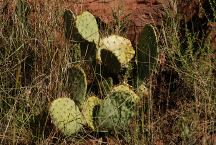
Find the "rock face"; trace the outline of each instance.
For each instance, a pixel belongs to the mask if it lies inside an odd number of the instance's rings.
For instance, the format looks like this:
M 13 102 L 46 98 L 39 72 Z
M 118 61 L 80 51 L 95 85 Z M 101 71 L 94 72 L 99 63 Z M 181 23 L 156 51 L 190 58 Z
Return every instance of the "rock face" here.
M 139 36 L 140 32 L 145 24 L 150 23 L 154 25 L 162 25 L 162 20 L 166 14 L 176 16 L 177 13 L 181 15 L 183 19 L 187 21 L 191 20 L 194 15 L 198 15 L 202 18 L 202 5 L 204 4 L 204 0 L 190 0 L 192 1 L 184 0 L 178 0 L 177 2 L 173 2 L 173 0 L 69 0 L 63 1 L 61 0 L 54 2 L 59 5 L 64 9 L 68 9 L 72 10 L 75 14 L 79 14 L 83 11 L 88 10 L 94 15 L 100 18 L 101 21 L 107 24 L 113 23 L 116 19 L 121 22 L 126 22 L 126 31 L 127 36 L 132 42 L 136 42 Z M 30 0 L 25 0 L 30 4 L 33 9 L 36 5 L 42 9 L 45 4 L 43 1 L 39 0 L 37 2 Z M 8 2 L 4 0 L 2 1 L 4 2 L 0 1 L 2 5 L 2 9 L 8 6 L 15 5 L 11 2 Z M 13 9 L 9 8 L 10 12 Z
M 79 0 L 75 0 L 72 2 L 65 2 L 65 8 L 73 11 L 77 14 L 83 11 L 88 10 L 107 24 L 109 24 L 115 21 L 115 17 L 112 15 L 116 15 L 119 21 L 127 21 L 126 32 L 127 30 L 127 36 L 131 41 L 136 43 L 142 29 L 145 24 L 150 23 L 154 25 L 162 25 L 162 20 L 166 14 L 174 16 L 178 13 L 181 17 L 182 20 L 189 21 L 191 20 L 193 16 L 198 15 L 199 17 L 203 17 L 202 6 L 204 4 L 204 0 L 194 0 L 190 1 L 186 0 L 178 0 L 177 2 L 173 2 L 173 0 L 87 0 L 80 2 Z
M 127 20 L 127 25 L 128 23 L 127 30 L 126 28 L 128 38 L 133 42 L 135 42 L 136 41 L 138 37 L 140 32 L 145 24 L 150 23 L 156 25 L 157 25 L 161 24 L 163 16 L 166 12 L 170 12 L 170 9 L 173 13 L 174 12 L 174 8 L 170 0 L 85 0 L 85 2 L 79 3 L 75 3 L 69 2 L 65 4 L 65 8 L 69 9 L 73 11 L 77 14 L 81 12 L 82 11 L 86 10 L 90 11 L 94 15 L 98 17 L 104 22 L 108 24 L 113 22 L 115 20 L 115 16 L 112 15 L 116 15 L 119 21 L 123 21 Z

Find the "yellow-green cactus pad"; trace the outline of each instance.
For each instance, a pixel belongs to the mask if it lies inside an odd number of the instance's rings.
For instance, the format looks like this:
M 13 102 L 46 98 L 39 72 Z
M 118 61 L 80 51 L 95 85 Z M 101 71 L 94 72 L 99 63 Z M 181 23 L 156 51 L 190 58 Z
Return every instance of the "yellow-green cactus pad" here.
M 115 73 L 118 73 L 121 69 L 123 67 L 128 67 L 128 64 L 130 60 L 134 57 L 135 53 L 135 52 L 132 46 L 131 41 L 123 37 L 116 35 L 111 35 L 111 36 L 103 38 L 100 42 L 100 44 L 97 55 L 97 59 L 99 62 L 111 69 L 108 69 Z
M 100 52 L 103 48 L 104 49 L 113 53 L 116 57 L 121 65 L 123 65 L 123 66 L 128 64 L 130 60 L 134 57 L 135 53 L 134 49 L 133 48 L 130 40 L 120 36 L 116 35 L 111 35 L 111 36 L 103 38 L 101 41 Z M 102 55 L 100 59 L 103 59 L 103 57 Z
M 53 123 L 64 135 L 69 136 L 79 132 L 85 122 L 85 120 L 80 111 L 78 107 L 72 99 L 64 97 L 66 98 L 59 98 L 53 101 L 49 109 L 49 112 Z
M 92 96 L 90 97 L 86 100 L 82 106 L 82 110 L 83 116 L 84 116 L 89 127 L 93 130 L 95 130 L 93 118 L 94 118 L 93 114 L 94 110 L 95 107 L 100 105 L 101 104 L 101 100 L 97 97 L 96 96 Z
M 81 14 L 77 16 L 76 20 L 75 24 L 76 22 L 76 27 L 80 35 L 86 40 L 90 42 L 94 42 L 97 45 L 99 42 L 99 37 L 100 39 L 99 32 L 99 31 L 96 19 L 95 18 L 90 12 L 86 11 Z
M 129 85 L 125 84 L 124 85 L 120 85 L 115 87 L 112 89 L 112 93 L 116 93 L 117 92 L 121 94 L 125 94 L 125 96 L 127 99 L 131 99 L 131 101 L 135 102 L 133 103 L 138 103 L 139 99 L 140 99 L 136 93 L 132 90 L 131 89 Z

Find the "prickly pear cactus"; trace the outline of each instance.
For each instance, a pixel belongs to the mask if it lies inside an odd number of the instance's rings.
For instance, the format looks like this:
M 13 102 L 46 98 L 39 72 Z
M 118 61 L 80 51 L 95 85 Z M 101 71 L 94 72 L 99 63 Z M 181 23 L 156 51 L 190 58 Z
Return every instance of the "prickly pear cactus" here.
M 156 34 L 153 26 L 149 24 L 146 24 L 141 34 L 140 39 L 138 44 L 137 61 L 137 71 L 138 83 L 144 81 L 144 79 L 150 75 L 157 61 L 158 54 L 157 41 Z
M 89 42 L 94 42 L 96 45 L 99 44 L 99 40 L 100 36 L 99 35 L 99 31 L 96 19 L 95 18 L 90 12 L 86 11 L 84 12 L 80 15 L 77 16 L 75 24 L 76 24 L 76 27 L 79 33 L 83 38 Z
M 87 84 L 86 75 L 84 71 L 81 67 L 77 66 L 73 66 L 69 68 L 68 68 L 67 72 L 65 76 L 66 77 L 64 86 L 65 85 L 67 89 L 66 90 L 74 101 L 80 107 L 81 105 L 85 100 L 87 88 Z
M 49 111 L 52 121 L 54 124 L 64 135 L 69 136 L 74 134 L 80 131 L 83 125 L 84 123 L 85 125 L 85 120 L 82 115 L 74 101 L 69 98 L 59 98 L 55 100 L 51 103 L 49 110 Z
M 84 116 L 88 126 L 93 130 L 95 130 L 94 123 L 94 110 L 96 106 L 100 106 L 101 102 L 101 101 L 98 97 L 94 96 L 89 97 L 87 100 L 86 100 L 82 106 L 82 110 L 83 116 Z
M 139 100 L 139 97 L 130 89 L 128 85 L 120 85 L 118 86 L 113 88 L 113 89 L 110 94 L 101 104 L 100 108 L 98 112 L 97 117 L 98 126 L 99 130 L 103 129 L 112 130 L 122 130 L 126 129 L 130 122 L 133 115 L 134 115 L 135 107 Z
M 111 36 L 103 38 L 101 41 L 100 45 L 97 59 L 106 65 L 113 70 L 115 70 L 117 71 L 121 69 L 121 67 L 127 67 L 127 65 L 132 58 L 134 57 L 135 53 L 135 52 L 130 41 L 130 40 L 127 39 L 123 37 L 116 35 L 111 35 Z
M 65 36 L 68 40 L 69 39 L 72 37 L 72 33 L 75 33 L 73 31 L 74 29 L 75 17 L 72 11 L 70 10 L 65 10 L 63 17 L 64 17 L 64 22 L 65 32 Z

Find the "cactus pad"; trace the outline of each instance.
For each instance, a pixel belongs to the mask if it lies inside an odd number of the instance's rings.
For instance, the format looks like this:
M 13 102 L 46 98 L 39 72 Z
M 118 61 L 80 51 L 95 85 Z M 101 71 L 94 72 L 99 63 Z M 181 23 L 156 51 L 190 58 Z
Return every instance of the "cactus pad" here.
M 99 42 L 99 37 L 100 39 L 99 32 L 99 31 L 96 19 L 95 18 L 90 12 L 86 11 L 84 12 L 80 15 L 77 16 L 76 21 L 76 27 L 80 35 L 86 40 L 90 42 L 94 42 L 96 44 L 100 43 Z
M 135 52 L 130 41 L 130 40 L 127 39 L 123 37 L 116 35 L 112 35 L 110 36 L 105 38 L 101 40 L 101 44 L 99 48 L 99 55 L 100 57 L 98 59 L 104 63 L 109 66 L 113 66 L 113 69 L 121 67 L 127 67 L 127 65 L 132 58 L 134 57 L 135 53 Z
M 49 111 L 51 118 L 54 124 L 64 135 L 69 136 L 78 132 L 79 132 L 85 122 L 85 121 L 79 109 L 76 105 L 74 101 L 69 98 L 61 98 L 54 100 L 51 104 Z
M 64 23 L 65 31 L 65 37 L 68 39 L 70 39 L 72 35 L 74 28 L 73 24 L 74 26 L 75 17 L 72 11 L 68 10 L 67 9 L 64 13 L 64 17 L 63 15 L 64 19 Z
M 93 122 L 94 118 L 93 113 L 94 113 L 94 109 L 95 107 L 100 105 L 101 104 L 101 100 L 98 98 L 94 96 L 89 97 L 87 100 L 86 100 L 82 106 L 82 110 L 83 116 L 84 116 L 89 127 L 93 130 L 95 130 L 94 123 L 93 124 L 94 120 Z
M 135 110 L 135 106 L 138 101 L 139 101 L 139 97 L 130 89 L 128 85 L 120 85 L 118 86 L 113 88 L 110 95 L 103 101 L 100 107 L 97 117 L 99 119 L 97 119 L 99 126 L 100 129 L 116 130 L 120 129 L 122 130 L 126 129 L 130 122 Z
M 138 81 L 142 81 L 151 74 L 152 70 L 155 65 L 157 61 L 158 51 L 157 44 L 157 40 L 155 31 L 152 25 L 148 24 L 146 24 L 140 36 L 140 39 L 138 44 L 137 61 Z
M 85 100 L 87 88 L 87 84 L 86 75 L 84 71 L 81 67 L 77 66 L 73 66 L 69 68 L 68 69 L 66 75 L 66 80 L 65 84 L 67 87 L 67 91 L 72 98 L 79 107 Z

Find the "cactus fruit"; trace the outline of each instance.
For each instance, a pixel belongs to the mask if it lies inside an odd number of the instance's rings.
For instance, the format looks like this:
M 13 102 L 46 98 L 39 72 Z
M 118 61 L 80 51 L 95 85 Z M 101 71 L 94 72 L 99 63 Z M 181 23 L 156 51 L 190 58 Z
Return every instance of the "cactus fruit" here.
M 133 115 L 135 110 L 135 106 L 138 102 L 139 101 L 139 97 L 130 89 L 128 85 L 120 85 L 118 86 L 113 88 L 110 94 L 107 98 L 105 98 L 101 104 L 100 108 L 97 115 L 97 122 L 99 125 L 99 129 L 116 130 L 124 130 L 129 124 Z
M 157 61 L 158 51 L 157 44 L 157 40 L 155 31 L 153 26 L 149 24 L 146 24 L 142 32 L 141 31 L 140 39 L 138 44 L 137 61 L 137 69 L 138 83 L 141 82 L 143 82 L 145 78 L 149 76 L 151 72 Z
M 68 40 L 69 39 L 72 37 L 72 33 L 75 33 L 73 32 L 74 28 L 74 25 L 75 17 L 72 11 L 71 10 L 66 10 L 64 13 L 64 17 L 63 15 L 64 18 L 64 22 L 65 32 L 65 36 Z
M 76 24 L 76 27 L 79 33 L 83 38 L 89 42 L 94 42 L 96 45 L 99 44 L 99 40 L 100 36 L 99 35 L 99 31 L 96 19 L 95 18 L 90 12 L 86 11 L 84 12 L 80 15 L 77 16 L 75 24 Z
M 99 58 L 96 58 L 100 61 L 109 67 L 118 70 L 122 67 L 127 67 L 127 65 L 132 58 L 134 57 L 135 53 L 135 52 L 130 41 L 130 40 L 127 39 L 123 37 L 116 35 L 111 35 L 111 36 L 103 38 L 101 41 L 101 43 L 99 49 L 99 55 L 98 53 Z
M 77 66 L 73 66 L 69 68 L 68 69 L 66 75 L 67 78 L 66 79 L 65 85 L 67 86 L 67 90 L 69 94 L 78 106 L 80 107 L 81 105 L 85 100 L 87 88 L 87 84 L 86 75 L 84 71 L 81 67 Z
M 93 130 L 95 130 L 94 123 L 94 115 L 93 117 L 94 109 L 95 107 L 100 105 L 101 104 L 101 100 L 98 98 L 94 96 L 89 97 L 83 104 L 82 107 L 82 112 L 84 117 L 86 121 L 88 126 Z
M 49 111 L 51 118 L 54 124 L 64 135 L 69 136 L 74 134 L 80 131 L 82 127 L 85 123 L 85 120 L 82 115 L 79 109 L 76 105 L 74 101 L 69 98 L 65 98 L 59 98 L 53 101 L 50 106 Z

